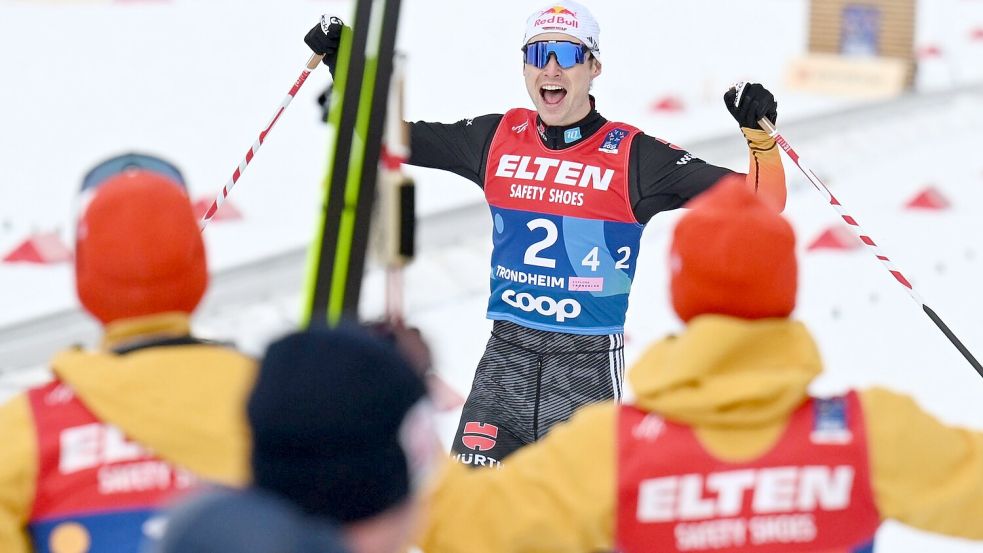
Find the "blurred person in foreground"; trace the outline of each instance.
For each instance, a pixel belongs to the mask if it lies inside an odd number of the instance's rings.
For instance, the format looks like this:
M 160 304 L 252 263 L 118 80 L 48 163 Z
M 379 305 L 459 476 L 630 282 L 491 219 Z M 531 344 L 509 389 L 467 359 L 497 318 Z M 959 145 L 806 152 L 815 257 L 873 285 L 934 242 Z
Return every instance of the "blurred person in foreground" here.
M 732 170 L 704 162 L 688 152 L 626 123 L 607 120 L 596 108 L 591 88 L 602 72 L 598 22 L 584 5 L 565 0 L 538 8 L 526 19 L 522 41 L 504 45 L 522 62 L 522 76 L 534 110 L 517 108 L 446 124 L 422 121 L 409 123 L 411 151 L 407 164 L 453 172 L 480 187 L 490 208 L 494 226 L 487 317 L 493 320 L 491 335 L 477 368 L 452 447 L 456 459 L 470 465 L 495 466 L 521 446 L 538 440 L 584 404 L 621 398 L 623 383 L 623 328 L 644 225 L 659 213 L 679 208 Z M 724 93 L 725 108 L 735 118 L 748 145 L 749 165 L 744 184 L 782 210 L 786 197 L 784 173 L 776 143 L 757 123 L 761 117 L 777 118 L 777 104 L 772 93 L 758 83 Z M 342 28 L 325 18 L 304 39 L 333 68 Z M 471 89 L 504 84 L 486 81 L 480 67 L 468 66 L 471 75 L 445 92 L 449 98 L 467 102 Z M 646 37 L 643 49 L 666 55 L 664 43 Z M 465 48 L 495 47 L 475 42 Z
M 516 453 L 501 470 L 475 472 L 451 465 L 433 492 L 429 522 L 421 541 L 425 552 L 588 552 L 617 550 L 627 553 L 648 551 L 805 552 L 870 552 L 879 523 L 890 518 L 926 531 L 983 541 L 983 433 L 945 426 L 919 408 L 911 398 L 878 388 L 826 398 L 811 397 L 806 390 L 823 369 L 817 348 L 805 325 L 789 318 L 795 304 L 797 268 L 792 227 L 732 178 L 695 200 L 674 229 L 670 260 L 672 303 L 686 329 L 653 344 L 628 373 L 631 401 L 586 407 L 544 439 Z
M 196 486 L 198 479 L 240 486 L 248 480 L 249 439 L 244 404 L 255 375 L 255 362 L 231 348 L 197 339 L 191 334 L 190 316 L 204 294 L 208 279 L 205 249 L 191 204 L 180 183 L 161 173 L 130 164 L 101 174 L 87 187 L 91 200 L 84 206 L 77 224 L 75 274 L 78 297 L 84 309 L 101 323 L 104 332 L 100 346 L 92 351 L 74 347 L 56 355 L 51 363 L 52 382 L 24 392 L 0 408 L 0 550 L 4 553 L 44 552 L 61 553 L 137 552 L 141 542 L 160 528 L 158 512 L 166 501 Z
M 440 457 L 424 383 L 412 360 L 399 351 L 393 341 L 382 339 L 362 328 L 352 326 L 335 329 L 317 328 L 289 335 L 270 345 L 262 362 L 256 386 L 247 405 L 254 447 L 252 454 L 253 486 L 242 491 L 216 491 L 191 500 L 175 510 L 157 553 L 328 553 L 346 551 L 353 553 L 395 553 L 404 549 L 417 523 L 418 506 L 414 490 L 430 464 Z

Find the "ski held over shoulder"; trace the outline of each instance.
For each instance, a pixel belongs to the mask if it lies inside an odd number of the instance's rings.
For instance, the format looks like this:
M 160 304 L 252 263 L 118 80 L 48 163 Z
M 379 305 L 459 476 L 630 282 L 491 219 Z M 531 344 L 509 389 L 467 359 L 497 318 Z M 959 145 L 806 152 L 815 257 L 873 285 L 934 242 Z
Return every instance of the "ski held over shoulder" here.
M 336 324 L 343 318 L 356 319 L 376 186 L 389 87 L 393 69 L 393 58 L 400 0 L 357 0 L 352 26 L 343 28 L 338 49 L 328 121 L 331 134 L 320 219 L 309 255 L 303 319 L 310 324 Z

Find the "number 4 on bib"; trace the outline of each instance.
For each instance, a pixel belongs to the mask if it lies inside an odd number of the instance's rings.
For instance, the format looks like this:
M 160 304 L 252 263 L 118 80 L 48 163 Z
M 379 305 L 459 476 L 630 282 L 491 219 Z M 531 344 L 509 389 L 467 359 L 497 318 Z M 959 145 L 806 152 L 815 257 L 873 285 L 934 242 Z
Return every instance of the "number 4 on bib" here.
M 584 258 L 580 264 L 584 266 L 590 267 L 592 271 L 597 271 L 600 264 L 599 257 L 599 249 L 596 245 L 590 251 Z

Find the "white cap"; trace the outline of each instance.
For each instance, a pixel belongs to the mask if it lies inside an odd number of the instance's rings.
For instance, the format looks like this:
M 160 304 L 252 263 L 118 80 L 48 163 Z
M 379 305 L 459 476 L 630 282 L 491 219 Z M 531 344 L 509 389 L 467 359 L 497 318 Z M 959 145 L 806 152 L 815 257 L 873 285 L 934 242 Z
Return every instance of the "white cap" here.
M 599 25 L 597 21 L 587 8 L 576 2 L 569 0 L 561 0 L 545 8 L 535 11 L 527 19 L 525 35 L 523 44 L 528 43 L 530 39 L 538 35 L 548 33 L 561 33 L 569 35 L 579 40 L 589 48 L 593 57 L 599 59 Z

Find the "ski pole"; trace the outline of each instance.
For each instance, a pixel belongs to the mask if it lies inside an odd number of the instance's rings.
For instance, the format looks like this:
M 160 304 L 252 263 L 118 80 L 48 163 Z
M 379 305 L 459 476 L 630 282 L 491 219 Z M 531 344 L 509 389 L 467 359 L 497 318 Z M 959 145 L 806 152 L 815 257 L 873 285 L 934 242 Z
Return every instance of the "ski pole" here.
M 202 232 L 226 199 L 233 188 L 280 117 L 313 70 L 317 68 L 323 57 L 321 54 L 314 54 L 309 59 L 304 70 L 298 77 L 268 124 L 260 133 L 257 140 L 250 148 L 233 173 L 202 218 L 199 224 Z
M 979 374 L 983 377 L 983 367 L 972 354 L 941 319 L 933 309 L 929 307 L 914 289 L 910 282 L 893 263 L 879 248 L 870 236 L 866 234 L 855 218 L 850 215 L 829 189 L 815 173 L 804 164 L 798 154 L 778 131 L 774 124 L 766 116 L 758 121 L 761 128 L 767 132 L 798 167 L 814 187 L 818 191 L 825 196 L 828 202 L 837 212 L 864 244 L 871 248 L 875 256 L 891 274 L 905 289 L 911 297 Z

